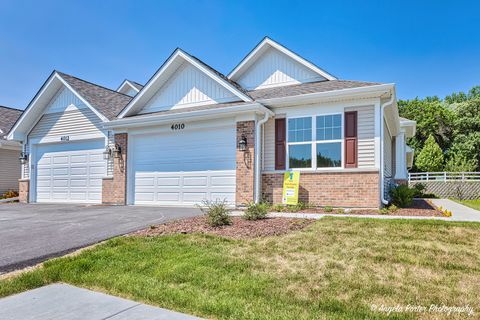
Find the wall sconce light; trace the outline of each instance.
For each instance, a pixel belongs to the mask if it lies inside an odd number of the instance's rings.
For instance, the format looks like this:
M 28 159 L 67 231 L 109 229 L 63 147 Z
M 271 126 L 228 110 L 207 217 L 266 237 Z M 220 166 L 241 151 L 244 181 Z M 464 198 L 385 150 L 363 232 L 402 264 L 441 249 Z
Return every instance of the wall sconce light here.
M 113 149 L 114 157 L 117 158 L 121 158 L 121 146 L 117 144 L 116 143 Z
M 23 165 L 27 163 L 28 161 L 28 154 L 25 152 L 21 152 L 19 158 L 20 163 Z
M 120 158 L 121 156 L 121 147 L 117 144 L 113 145 L 115 146 L 106 146 L 106 147 L 103 153 L 103 159 L 105 160 L 109 160 L 113 158 Z
M 246 151 L 247 144 L 247 140 L 246 136 L 242 134 L 241 138 L 238 144 L 238 146 L 239 150 L 243 152 Z
M 108 160 L 112 158 L 113 154 L 112 153 L 112 149 L 111 147 L 107 145 L 103 153 L 103 158 L 104 160 Z

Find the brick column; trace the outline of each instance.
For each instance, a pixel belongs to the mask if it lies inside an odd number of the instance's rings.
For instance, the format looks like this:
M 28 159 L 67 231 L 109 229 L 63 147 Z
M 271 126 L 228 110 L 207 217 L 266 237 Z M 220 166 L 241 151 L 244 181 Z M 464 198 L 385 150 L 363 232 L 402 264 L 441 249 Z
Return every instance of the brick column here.
M 19 202 L 24 203 L 28 203 L 29 201 L 29 189 L 30 179 L 19 179 Z
M 255 135 L 255 121 L 243 121 L 237 122 L 236 133 L 237 140 L 236 147 L 236 204 L 238 207 L 254 200 L 254 169 Z M 240 151 L 238 148 L 238 144 L 242 137 L 243 134 L 246 137 L 247 143 L 246 151 Z
M 119 145 L 121 149 L 121 153 L 120 157 L 114 157 L 113 180 L 113 203 L 117 205 L 126 205 L 127 176 L 127 155 L 128 133 L 121 133 L 119 134 L 115 134 L 115 144 Z

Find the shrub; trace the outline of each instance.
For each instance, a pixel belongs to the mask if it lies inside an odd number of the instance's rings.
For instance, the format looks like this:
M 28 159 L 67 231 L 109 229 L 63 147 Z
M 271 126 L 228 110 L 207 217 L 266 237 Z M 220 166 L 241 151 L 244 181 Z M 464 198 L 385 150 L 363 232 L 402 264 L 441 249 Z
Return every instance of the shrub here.
M 17 191 L 13 190 L 9 190 L 5 192 L 1 197 L 1 198 L 5 199 L 17 197 L 19 196 L 19 193 Z
M 413 198 L 416 192 L 416 190 L 412 188 L 410 188 L 406 185 L 400 185 L 390 190 L 391 202 L 398 207 L 402 207 L 400 208 L 406 207 L 412 205 L 413 202 Z
M 227 207 L 227 200 L 220 201 L 218 200 L 214 201 L 210 201 L 204 200 L 199 207 L 202 212 L 206 215 L 208 224 L 213 227 L 223 226 L 231 224 L 231 219 L 229 215 L 229 210 Z
M 330 206 L 325 206 L 324 209 L 325 212 L 332 212 L 333 210 L 334 209 Z
M 396 212 L 399 208 L 395 205 L 393 204 L 389 206 L 381 209 L 379 211 L 380 214 L 385 215 L 390 214 Z
M 247 220 L 256 220 L 265 219 L 267 215 L 268 210 L 268 206 L 269 207 L 267 203 L 260 203 L 256 204 L 252 202 L 250 203 L 249 203 L 245 212 L 244 217 Z

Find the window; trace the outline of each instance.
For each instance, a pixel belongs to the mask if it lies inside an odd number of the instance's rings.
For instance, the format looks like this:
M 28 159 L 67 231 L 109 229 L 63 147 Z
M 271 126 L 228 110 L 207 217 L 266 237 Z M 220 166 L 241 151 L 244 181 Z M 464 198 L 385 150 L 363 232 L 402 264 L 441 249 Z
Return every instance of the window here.
M 313 117 L 305 117 L 288 119 L 288 160 L 289 168 L 293 169 L 310 168 L 335 168 L 342 167 L 342 147 L 343 143 L 342 136 L 342 114 L 335 114 L 333 115 L 324 115 Z
M 288 140 L 289 168 L 312 168 L 312 117 L 305 117 L 303 118 L 288 119 Z
M 342 166 L 341 160 L 342 140 L 342 121 L 340 113 L 334 115 L 316 116 L 316 138 L 317 142 L 316 149 L 316 159 L 317 168 L 340 167 Z

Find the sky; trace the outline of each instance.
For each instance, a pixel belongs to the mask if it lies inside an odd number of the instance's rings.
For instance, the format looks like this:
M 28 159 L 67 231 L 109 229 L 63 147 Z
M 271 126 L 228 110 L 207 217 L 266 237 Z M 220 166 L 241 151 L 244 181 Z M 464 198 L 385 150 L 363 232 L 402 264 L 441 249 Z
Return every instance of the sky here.
M 0 0 L 0 105 L 24 109 L 54 69 L 114 89 L 126 78 L 142 83 L 146 82 L 177 46 L 201 59 L 224 74 L 228 74 L 264 36 L 268 36 L 341 79 L 396 83 L 398 99 L 406 99 L 436 95 L 443 97 L 453 92 L 466 91 L 475 85 L 480 85 L 480 3 L 476 1 L 409 1 L 259 1 L 138 1 L 107 0 L 97 1 L 81 0 L 43 1 Z

